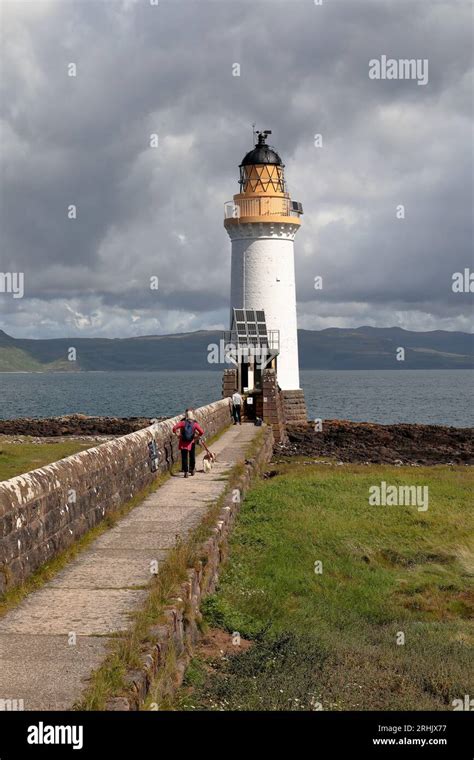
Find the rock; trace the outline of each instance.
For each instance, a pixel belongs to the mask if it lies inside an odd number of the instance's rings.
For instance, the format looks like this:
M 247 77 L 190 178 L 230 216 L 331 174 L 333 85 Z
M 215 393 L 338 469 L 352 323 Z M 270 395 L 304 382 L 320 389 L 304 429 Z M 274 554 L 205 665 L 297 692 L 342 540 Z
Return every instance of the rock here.
M 22 435 L 44 437 L 90 436 L 105 435 L 118 436 L 137 431 L 151 424 L 151 418 L 136 417 L 124 418 L 87 416 L 83 414 L 73 414 L 65 416 L 41 419 L 31 418 L 0 420 L 0 435 Z M 163 420 L 167 418 L 163 417 L 156 419 Z
M 463 464 L 468 465 L 474 464 L 474 430 L 470 428 L 457 428 L 431 425 L 405 424 L 387 425 L 353 422 L 345 420 L 325 420 L 322 431 L 315 432 L 311 422 L 287 426 L 289 443 L 286 447 L 276 446 L 275 455 L 306 457 L 314 459 L 321 457 L 332 457 L 343 463 L 351 462 L 405 465 Z

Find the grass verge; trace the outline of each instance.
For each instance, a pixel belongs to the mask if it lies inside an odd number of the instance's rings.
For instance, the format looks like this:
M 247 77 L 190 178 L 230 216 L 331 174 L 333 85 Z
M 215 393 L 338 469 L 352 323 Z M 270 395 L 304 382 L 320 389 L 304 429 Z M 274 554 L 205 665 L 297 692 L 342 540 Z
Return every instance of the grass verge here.
M 12 443 L 0 441 L 0 482 L 52 463 L 71 455 L 98 445 L 96 442 L 73 441 L 38 443 L 33 443 L 26 440 L 21 443 Z
M 172 706 L 179 710 L 450 710 L 452 701 L 472 692 L 474 628 L 472 623 L 474 558 L 472 539 L 473 518 L 471 502 L 473 471 L 467 467 L 418 467 L 305 465 L 294 461 L 273 466 L 274 476 L 258 483 L 247 495 L 230 541 L 230 559 L 221 577 L 218 592 L 206 600 L 203 606 L 206 624 L 252 640 L 253 646 L 240 653 L 218 655 L 211 659 L 197 654 L 186 674 L 185 682 Z M 415 506 L 369 506 L 369 488 L 384 481 L 396 485 L 428 485 L 430 506 L 424 513 Z

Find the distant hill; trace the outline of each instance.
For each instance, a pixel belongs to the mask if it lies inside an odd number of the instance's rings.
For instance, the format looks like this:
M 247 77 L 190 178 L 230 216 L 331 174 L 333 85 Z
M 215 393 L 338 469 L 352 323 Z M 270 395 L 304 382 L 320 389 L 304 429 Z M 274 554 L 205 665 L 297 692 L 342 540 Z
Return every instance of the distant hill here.
M 207 363 L 208 344 L 220 342 L 222 331 L 201 331 L 170 335 L 148 336 L 120 339 L 88 338 L 34 339 L 16 339 L 0 330 L 0 371 L 67 371 L 170 370 L 222 370 L 224 366 Z M 322 330 L 298 330 L 301 369 L 474 369 L 474 334 L 443 331 L 419 332 L 407 331 L 396 327 L 390 328 L 359 327 L 355 329 L 330 328 Z M 68 351 L 72 347 L 76 348 L 77 362 L 68 362 Z M 405 348 L 405 361 L 396 361 L 397 347 Z
M 474 369 L 474 334 L 459 332 L 438 331 L 422 332 L 407 331 L 397 327 L 387 328 L 377 328 L 365 326 L 354 329 L 329 328 L 321 331 L 299 330 L 298 335 L 301 368 L 339 369 Z M 396 352 L 398 347 L 405 348 L 405 361 L 396 361 Z

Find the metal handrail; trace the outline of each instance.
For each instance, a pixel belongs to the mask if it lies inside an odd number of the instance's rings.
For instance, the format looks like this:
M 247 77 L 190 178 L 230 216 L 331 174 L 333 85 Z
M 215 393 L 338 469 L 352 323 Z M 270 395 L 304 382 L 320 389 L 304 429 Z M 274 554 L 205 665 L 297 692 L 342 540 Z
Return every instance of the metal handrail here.
M 266 344 L 262 341 L 259 345 L 267 345 L 268 350 L 279 353 L 280 347 L 280 330 L 267 330 L 267 339 Z M 224 344 L 227 346 L 231 345 L 235 346 L 236 350 L 246 344 L 238 340 L 244 336 L 239 336 L 235 330 L 228 330 L 223 333 Z M 254 344 L 247 344 L 258 347 L 259 343 Z

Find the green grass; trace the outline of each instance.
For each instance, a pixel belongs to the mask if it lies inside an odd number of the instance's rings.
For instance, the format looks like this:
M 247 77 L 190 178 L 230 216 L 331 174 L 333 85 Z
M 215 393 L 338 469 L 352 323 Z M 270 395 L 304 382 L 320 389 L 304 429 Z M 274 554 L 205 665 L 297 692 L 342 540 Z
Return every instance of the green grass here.
M 177 709 L 242 709 L 265 710 L 306 709 L 345 710 L 392 710 L 451 709 L 451 700 L 473 692 L 472 646 L 474 642 L 472 577 L 474 572 L 472 493 L 473 471 L 466 467 L 408 467 L 303 465 L 293 462 L 277 466 L 280 474 L 256 485 L 246 499 L 231 539 L 230 560 L 222 575 L 218 592 L 207 599 L 203 607 L 207 624 L 253 640 L 253 646 L 245 652 L 211 661 L 196 656 L 186 677 L 185 684 L 173 706 Z M 383 481 L 396 485 L 429 485 L 430 504 L 425 513 L 412 506 L 368 506 L 369 487 Z M 314 572 L 316 561 L 322 561 L 322 574 Z M 397 634 L 404 633 L 405 644 L 397 645 Z
M 40 371 L 44 366 L 26 352 L 15 347 L 0 347 L 0 371 Z
M 0 481 L 5 480 L 51 463 L 91 447 L 91 442 L 77 441 L 38 443 L 32 443 L 27 441 L 20 443 L 6 443 L 0 440 Z
M 13 346 L 0 346 L 0 372 L 18 371 L 25 372 L 40 372 L 60 370 L 63 371 L 74 371 L 79 368 L 77 363 L 72 363 L 66 359 L 58 359 L 52 362 L 43 363 L 39 361 L 25 351 Z

